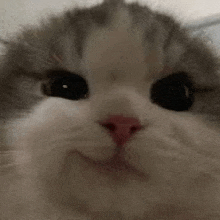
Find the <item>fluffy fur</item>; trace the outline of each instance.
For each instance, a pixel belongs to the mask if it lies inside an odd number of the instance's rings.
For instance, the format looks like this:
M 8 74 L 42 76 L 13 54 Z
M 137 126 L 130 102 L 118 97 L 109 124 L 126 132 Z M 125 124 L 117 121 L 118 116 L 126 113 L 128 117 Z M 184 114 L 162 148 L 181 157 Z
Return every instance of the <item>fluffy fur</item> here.
M 30 27 L 14 38 L 7 45 L 6 53 L 2 58 L 0 70 L 0 115 L 1 123 L 0 146 L 0 172 L 0 215 L 2 220 L 82 220 L 86 219 L 115 220 L 186 220 L 220 220 L 220 100 L 219 61 L 215 55 L 202 41 L 190 37 L 186 30 L 168 16 L 159 14 L 137 4 L 127 4 L 122 1 L 106 1 L 92 8 L 71 10 L 59 17 L 55 16 L 38 27 Z M 150 101 L 150 92 L 152 84 L 161 78 L 180 71 L 188 73 L 194 83 L 195 91 L 195 101 L 189 111 L 178 112 L 165 109 Z M 138 118 L 143 128 L 129 140 L 124 148 L 124 160 L 134 168 L 135 172 L 128 172 L 124 170 L 110 171 L 96 168 L 91 161 L 103 163 L 111 159 L 118 148 L 107 131 L 97 122 L 105 119 L 110 115 L 120 115 Z M 79 74 L 88 81 L 90 93 L 87 99 L 75 101 L 61 98 L 44 96 L 40 91 L 40 86 L 46 79 L 47 72 L 54 69 L 62 69 Z

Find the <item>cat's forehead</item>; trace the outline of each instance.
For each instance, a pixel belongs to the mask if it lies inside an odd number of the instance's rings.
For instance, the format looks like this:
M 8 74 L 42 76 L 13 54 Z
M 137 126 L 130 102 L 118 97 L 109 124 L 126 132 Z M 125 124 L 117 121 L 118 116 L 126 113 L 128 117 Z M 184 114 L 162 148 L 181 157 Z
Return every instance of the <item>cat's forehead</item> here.
M 108 26 L 96 28 L 92 29 L 88 36 L 84 45 L 83 54 L 83 59 L 85 62 L 87 68 L 97 74 L 111 73 L 119 77 L 124 75 L 124 77 L 129 76 L 139 77 L 146 75 L 156 76 L 154 72 L 161 73 L 163 68 L 163 39 L 155 39 L 152 41 L 148 40 L 146 36 L 146 31 L 150 31 L 144 28 L 139 24 L 134 25 L 134 17 L 127 7 L 119 7 L 114 14 Z M 179 45 L 179 51 L 175 58 L 178 59 L 183 52 L 181 45 Z
M 145 62 L 145 56 L 144 49 L 140 41 L 138 41 L 137 37 L 130 32 L 124 26 L 116 28 L 98 30 L 91 34 L 88 39 L 85 46 L 84 51 L 83 58 L 88 69 L 97 73 L 99 70 L 103 72 L 110 73 L 118 73 L 124 74 L 122 73 L 128 74 L 128 70 L 133 71 L 144 67 L 146 63 Z

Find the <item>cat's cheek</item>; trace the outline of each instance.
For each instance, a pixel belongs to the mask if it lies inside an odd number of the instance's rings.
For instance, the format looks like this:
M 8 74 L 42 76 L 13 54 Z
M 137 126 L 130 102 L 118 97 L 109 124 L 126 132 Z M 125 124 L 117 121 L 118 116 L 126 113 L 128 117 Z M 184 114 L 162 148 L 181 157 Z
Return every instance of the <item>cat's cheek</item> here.
M 174 191 L 173 198 L 186 202 L 190 200 L 196 203 L 204 197 L 208 196 L 207 192 L 212 192 L 214 187 L 219 193 L 219 187 L 217 187 L 219 180 L 219 160 L 220 156 L 219 151 L 219 147 L 220 139 L 219 132 L 208 127 L 199 119 L 191 116 L 182 118 L 174 116 L 172 121 L 166 123 L 170 125 L 167 129 L 156 127 L 150 128 L 132 142 L 128 144 L 127 149 L 132 154 L 139 155 L 136 157 L 130 157 L 132 158 L 130 162 L 139 170 L 149 175 L 149 180 L 148 184 L 152 184 L 159 189 L 167 188 L 167 193 L 170 189 L 170 196 Z
M 83 111 L 83 105 L 78 105 L 68 101 L 54 98 L 46 100 L 35 107 L 30 114 L 23 118 L 22 118 L 8 122 L 8 145 L 11 146 L 14 151 L 14 157 L 16 164 L 19 164 L 20 172 L 26 172 L 26 167 L 30 167 L 29 171 L 34 168 L 36 172 L 45 173 L 46 176 L 49 169 L 50 170 L 50 174 L 56 176 L 60 169 L 61 164 L 64 158 L 68 149 L 74 150 L 74 144 L 65 140 L 69 140 L 70 132 L 75 130 L 75 125 L 79 126 L 86 122 L 85 118 L 87 114 Z M 81 109 L 84 114 L 83 115 L 76 109 Z
M 23 150 L 29 151 L 36 157 L 48 152 L 55 148 L 59 146 L 65 148 L 65 143 L 61 142 L 71 134 L 75 134 L 77 129 L 78 128 L 86 123 L 86 118 L 88 114 L 85 111 L 85 106 L 75 104 L 69 101 L 64 100 L 55 98 L 50 98 L 41 103 L 32 110 L 32 112 L 25 117 L 12 121 L 8 122 L 8 138 L 9 144 L 20 150 L 24 148 L 17 148 L 18 144 L 23 145 L 27 148 Z

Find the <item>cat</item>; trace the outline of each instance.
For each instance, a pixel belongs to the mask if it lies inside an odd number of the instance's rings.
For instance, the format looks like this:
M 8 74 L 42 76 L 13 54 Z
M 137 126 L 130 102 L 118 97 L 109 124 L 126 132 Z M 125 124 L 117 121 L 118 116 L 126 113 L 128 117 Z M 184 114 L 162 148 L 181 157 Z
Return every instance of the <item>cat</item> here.
M 69 9 L 61 15 L 55 15 L 38 26 L 27 27 L 7 43 L 5 53 L 1 56 L 0 79 L 0 121 L 1 125 L 0 142 L 1 151 L 0 158 L 0 220 L 7 220 L 156 220 L 220 220 L 220 100 L 219 59 L 215 52 L 202 40 L 191 36 L 189 31 L 171 17 L 135 3 L 128 3 L 118 0 L 105 0 L 93 7 Z

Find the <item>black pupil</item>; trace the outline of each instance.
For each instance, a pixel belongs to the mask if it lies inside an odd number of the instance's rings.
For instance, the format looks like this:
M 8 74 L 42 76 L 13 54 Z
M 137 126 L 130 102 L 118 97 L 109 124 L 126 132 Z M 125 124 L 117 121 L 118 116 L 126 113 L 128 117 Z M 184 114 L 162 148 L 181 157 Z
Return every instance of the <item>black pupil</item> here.
M 49 96 L 60 97 L 73 100 L 77 100 L 86 98 L 88 94 L 88 87 L 87 83 L 84 78 L 76 74 L 63 71 L 54 71 L 48 75 L 49 81 L 45 84 L 43 86 L 43 93 Z
M 153 85 L 151 89 L 151 98 L 152 102 L 157 104 L 160 106 L 169 110 L 180 111 L 184 111 L 189 110 L 193 103 L 193 87 L 191 82 L 187 76 L 183 73 L 177 73 L 179 74 L 174 74 L 162 79 L 158 81 L 154 84 Z

